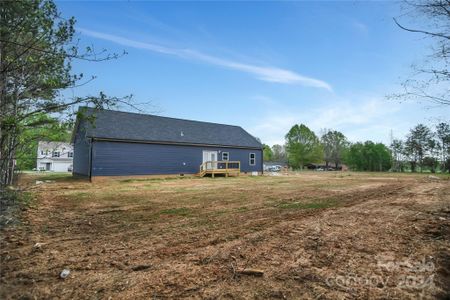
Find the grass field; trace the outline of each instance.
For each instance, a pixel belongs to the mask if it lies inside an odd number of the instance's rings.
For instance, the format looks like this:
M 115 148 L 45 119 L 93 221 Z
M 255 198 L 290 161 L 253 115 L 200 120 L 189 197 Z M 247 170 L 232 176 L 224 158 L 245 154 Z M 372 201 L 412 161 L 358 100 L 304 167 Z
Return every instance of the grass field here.
M 444 298 L 450 296 L 450 182 L 448 177 L 430 178 L 426 175 L 381 173 L 321 172 L 306 172 L 279 176 L 225 178 L 204 178 L 130 179 L 91 184 L 62 174 L 48 175 L 25 174 L 21 181 L 33 197 L 22 214 L 22 223 L 5 228 L 1 233 L 1 277 L 0 298 L 72 298 L 107 299 L 162 298 L 259 299 L 268 298 L 291 299 L 383 299 Z M 263 277 L 243 274 L 250 269 L 263 271 Z M 65 268 L 72 272 L 64 281 L 57 276 Z M 42 184 L 36 185 L 35 180 L 43 180 Z

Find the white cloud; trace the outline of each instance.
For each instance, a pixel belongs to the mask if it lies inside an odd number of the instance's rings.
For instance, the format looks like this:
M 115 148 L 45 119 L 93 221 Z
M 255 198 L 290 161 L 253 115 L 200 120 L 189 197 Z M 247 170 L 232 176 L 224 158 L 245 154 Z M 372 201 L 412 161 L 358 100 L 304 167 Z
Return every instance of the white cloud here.
M 119 36 L 90 30 L 81 28 L 80 31 L 84 34 L 96 38 L 105 40 L 129 47 L 137 48 L 168 55 L 171 55 L 186 59 L 192 59 L 218 66 L 251 74 L 257 77 L 257 79 L 270 82 L 289 84 L 297 84 L 311 87 L 322 88 L 332 92 L 332 87 L 327 82 L 317 79 L 305 76 L 289 70 L 275 67 L 260 66 L 238 62 L 213 56 L 191 49 L 184 49 L 167 47 L 152 43 L 142 42 L 133 40 Z
M 398 111 L 400 109 L 399 105 L 392 104 L 387 106 L 387 101 L 383 98 L 369 98 L 366 98 L 359 101 L 340 101 L 328 107 L 318 109 L 313 113 L 317 116 L 312 122 L 311 126 L 325 128 L 339 128 L 345 126 L 355 126 L 364 125 L 369 123 L 380 117 L 386 116 Z
M 367 35 L 369 32 L 368 26 L 363 23 L 358 21 L 353 21 L 352 25 L 354 29 L 355 29 L 359 32 L 365 35 Z
M 299 117 L 293 114 L 280 112 L 282 113 L 272 113 L 264 118 L 262 122 L 248 129 L 255 136 L 261 139 L 263 143 L 271 145 L 278 144 L 284 144 L 284 137 L 291 127 L 295 124 L 301 123 Z
M 359 101 L 336 100 L 325 106 L 308 109 L 301 107 L 294 109 L 280 106 L 276 108 L 272 105 L 266 112 L 266 116 L 261 118 L 262 122 L 248 129 L 252 134 L 259 137 L 265 143 L 271 145 L 284 143 L 284 136 L 294 124 L 304 123 L 319 136 L 320 130 L 326 128 L 342 131 L 352 142 L 369 140 L 388 142 L 389 133 L 391 129 L 402 134 L 408 127 L 410 123 L 400 124 L 394 116 L 401 108 L 400 104 L 396 104 L 388 103 L 384 98 L 368 97 L 361 97 Z

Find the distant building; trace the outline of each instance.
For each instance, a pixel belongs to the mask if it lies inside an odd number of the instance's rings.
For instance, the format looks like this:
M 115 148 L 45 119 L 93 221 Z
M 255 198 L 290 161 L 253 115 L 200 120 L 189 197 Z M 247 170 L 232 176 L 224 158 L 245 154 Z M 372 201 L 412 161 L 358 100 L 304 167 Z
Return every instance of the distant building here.
M 38 145 L 37 156 L 37 170 L 43 171 L 64 172 L 72 172 L 73 164 L 73 157 L 74 153 L 72 144 L 61 142 L 53 142 L 39 141 Z

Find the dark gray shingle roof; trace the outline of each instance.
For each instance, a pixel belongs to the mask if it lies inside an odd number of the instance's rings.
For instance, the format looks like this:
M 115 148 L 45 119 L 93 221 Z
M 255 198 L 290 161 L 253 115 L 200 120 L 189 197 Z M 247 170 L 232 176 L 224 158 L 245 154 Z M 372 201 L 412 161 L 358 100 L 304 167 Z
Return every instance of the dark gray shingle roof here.
M 180 119 L 151 115 L 108 110 L 96 110 L 92 108 L 83 107 L 82 109 L 86 109 L 84 115 L 88 116 L 95 115 L 93 122 L 84 120 L 78 124 L 85 128 L 87 137 L 123 140 L 176 143 L 197 144 L 246 147 L 253 148 L 261 148 L 262 146 L 258 140 L 240 127 L 236 126 Z

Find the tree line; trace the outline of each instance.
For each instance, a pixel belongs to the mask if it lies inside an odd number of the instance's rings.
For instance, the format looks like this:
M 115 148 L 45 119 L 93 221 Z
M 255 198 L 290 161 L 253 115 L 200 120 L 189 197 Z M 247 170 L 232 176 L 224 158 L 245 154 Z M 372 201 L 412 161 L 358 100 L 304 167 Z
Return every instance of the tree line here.
M 393 167 L 393 171 L 401 172 L 407 169 L 414 172 L 418 169 L 422 170 L 427 169 L 434 173 L 439 169 L 441 172 L 450 171 L 450 124 L 442 122 L 436 125 L 434 130 L 422 124 L 419 124 L 410 130 L 405 139 L 395 139 L 392 141 L 391 148 Z
M 426 170 L 432 172 L 450 172 L 450 125 L 442 121 L 433 128 L 420 124 L 411 129 L 404 139 L 393 139 L 389 146 L 371 141 L 350 143 L 343 133 L 330 129 L 324 129 L 319 137 L 304 124 L 294 125 L 285 136 L 285 145 L 278 144 L 271 146 L 263 145 L 264 161 L 287 163 L 291 169 L 303 169 L 310 164 L 319 163 L 324 163 L 326 168 L 340 169 L 343 164 L 353 170 L 360 171 L 374 171 L 413 172 Z

